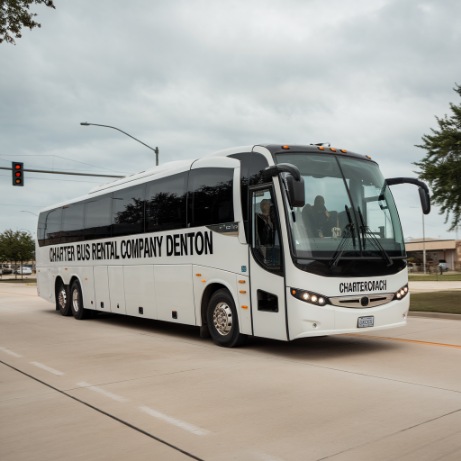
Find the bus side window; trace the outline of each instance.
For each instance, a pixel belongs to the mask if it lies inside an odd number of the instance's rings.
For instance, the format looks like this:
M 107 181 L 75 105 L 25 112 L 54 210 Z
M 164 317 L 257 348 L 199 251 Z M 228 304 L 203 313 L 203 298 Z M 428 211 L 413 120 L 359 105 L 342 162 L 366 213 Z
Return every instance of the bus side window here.
M 67 206 L 63 207 L 62 212 L 62 235 L 63 243 L 67 243 L 76 241 L 80 240 L 83 232 L 84 224 L 84 208 L 83 203 L 74 203 Z
M 61 243 L 62 223 L 62 208 L 58 208 L 53 210 L 49 211 L 46 217 L 44 229 L 44 233 L 45 241 L 47 245 L 51 245 Z
M 127 235 L 141 233 L 144 231 L 144 186 L 142 185 L 120 190 L 113 193 L 112 196 L 112 207 L 113 211 L 112 224 L 112 233 L 114 236 L 119 235 Z
M 85 239 L 90 240 L 96 238 L 106 238 L 111 237 L 111 220 L 112 216 L 111 212 L 112 206 L 112 198 L 108 195 L 101 196 L 97 196 L 85 202 Z
M 186 195 L 187 173 L 182 173 L 166 178 L 155 180 L 147 184 L 146 199 L 146 231 L 151 232 L 184 228 L 186 223 Z
M 233 198 L 233 169 L 227 168 L 200 168 L 191 170 L 189 178 L 189 215 L 188 219 L 191 227 L 196 227 L 206 225 L 217 224 L 234 221 Z
M 247 152 L 243 153 L 233 154 L 229 157 L 235 158 L 241 161 L 241 198 L 242 212 L 245 234 L 248 242 L 250 241 L 249 222 L 250 220 L 248 207 L 249 201 L 249 193 L 248 191 L 249 187 L 256 185 L 262 181 L 262 172 L 268 165 L 268 161 L 262 154 L 254 152 Z

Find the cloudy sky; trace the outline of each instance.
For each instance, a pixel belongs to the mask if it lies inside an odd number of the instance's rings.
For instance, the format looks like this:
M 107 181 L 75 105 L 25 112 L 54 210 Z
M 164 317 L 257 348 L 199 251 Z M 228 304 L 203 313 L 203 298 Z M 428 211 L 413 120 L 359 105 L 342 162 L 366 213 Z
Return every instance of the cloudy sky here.
M 450 113 L 449 102 L 460 103 L 453 87 L 461 81 L 461 1 L 455 0 L 82 0 L 67 1 L 55 0 L 56 10 L 40 6 L 32 7 L 43 27 L 25 32 L 15 45 L 0 44 L 0 167 L 11 167 L 11 161 L 24 161 L 25 168 L 113 174 L 130 174 L 154 166 L 154 152 L 113 129 L 79 125 L 83 121 L 117 127 L 160 150 L 160 164 L 177 159 L 196 158 L 226 147 L 264 143 L 305 144 L 323 142 L 372 156 L 380 164 L 385 176 L 417 176 L 413 163 L 421 159 L 425 151 L 416 147 L 424 134 L 437 127 L 435 117 Z M 0 170 L 0 232 L 10 228 L 35 232 L 37 215 L 41 208 L 83 194 L 105 179 L 26 173 L 25 188 L 12 187 L 10 171 Z M 416 188 L 404 185 L 393 187 L 406 237 L 421 237 L 423 222 Z M 436 209 L 424 219 L 426 238 L 461 238 L 461 231 L 451 233 Z

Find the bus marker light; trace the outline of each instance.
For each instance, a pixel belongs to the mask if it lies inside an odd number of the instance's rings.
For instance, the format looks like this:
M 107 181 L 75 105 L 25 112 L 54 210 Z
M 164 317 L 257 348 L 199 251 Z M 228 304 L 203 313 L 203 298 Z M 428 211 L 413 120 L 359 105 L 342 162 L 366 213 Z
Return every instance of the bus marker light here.
M 195 274 L 197 277 L 201 277 L 203 275 L 201 273 L 197 273 Z
M 247 282 L 244 280 L 238 280 L 238 283 L 240 284 L 244 284 Z
M 331 149 L 330 147 L 330 151 L 335 152 L 337 151 L 337 149 L 332 147 Z
M 246 290 L 240 290 L 239 293 L 242 294 L 246 294 L 247 293 Z
M 285 150 L 289 150 L 291 148 L 287 145 L 282 145 L 281 148 Z
M 248 309 L 248 306 L 246 305 L 242 305 L 241 308 L 244 309 Z
M 347 150 L 345 149 L 341 149 L 340 152 L 345 153 L 347 153 Z
M 204 283 L 206 282 L 206 279 L 202 279 L 201 282 Z

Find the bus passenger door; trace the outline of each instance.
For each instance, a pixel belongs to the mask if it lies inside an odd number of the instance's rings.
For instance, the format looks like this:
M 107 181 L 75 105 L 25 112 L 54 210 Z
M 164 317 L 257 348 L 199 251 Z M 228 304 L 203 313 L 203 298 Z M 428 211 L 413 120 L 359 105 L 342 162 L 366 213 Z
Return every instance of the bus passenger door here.
M 272 187 L 252 189 L 250 195 L 250 208 L 251 234 L 250 257 L 251 303 L 254 336 L 266 337 L 283 340 L 288 340 L 287 331 L 282 247 L 280 237 L 279 215 L 275 205 L 274 194 Z

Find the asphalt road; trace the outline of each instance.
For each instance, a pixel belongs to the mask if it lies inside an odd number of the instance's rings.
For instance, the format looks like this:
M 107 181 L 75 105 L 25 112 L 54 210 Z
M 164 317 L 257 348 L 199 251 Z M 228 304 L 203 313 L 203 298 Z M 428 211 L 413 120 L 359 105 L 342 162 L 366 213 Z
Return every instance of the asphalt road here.
M 198 329 L 116 316 L 102 316 L 81 322 L 60 316 L 51 305 L 37 297 L 34 286 L 0 284 L 0 457 L 1 461 L 34 460 L 168 460 L 245 461 L 342 460 L 461 460 L 461 321 L 410 317 L 408 327 L 375 334 L 347 335 L 308 339 L 293 344 L 252 338 L 244 348 L 222 349 L 199 337 Z

